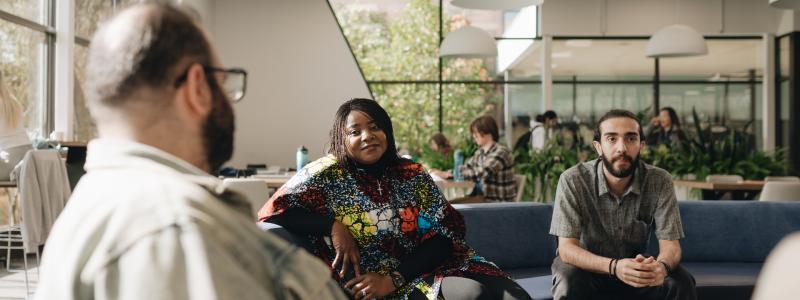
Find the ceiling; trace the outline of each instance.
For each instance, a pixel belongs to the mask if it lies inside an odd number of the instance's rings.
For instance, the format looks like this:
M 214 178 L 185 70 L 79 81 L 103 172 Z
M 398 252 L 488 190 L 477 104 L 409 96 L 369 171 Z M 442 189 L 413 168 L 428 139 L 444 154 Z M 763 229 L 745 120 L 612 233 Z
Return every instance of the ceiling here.
M 625 78 L 630 79 L 639 77 L 644 78 L 652 78 L 654 71 L 654 60 L 644 56 L 647 40 L 620 39 L 616 40 L 602 39 L 580 39 L 578 40 L 554 40 L 551 52 L 551 61 L 554 77 L 567 77 L 576 76 L 585 80 L 598 79 Z M 762 74 L 763 54 L 761 39 L 731 39 L 727 40 L 707 39 L 709 54 L 704 56 L 680 58 L 664 58 L 660 60 L 661 77 L 696 78 L 711 78 L 718 74 L 717 78 L 725 78 L 730 75 L 735 79 L 746 79 L 748 70 L 755 69 L 757 74 Z M 540 75 L 541 46 L 542 42 L 537 40 L 516 65 L 511 70 L 515 77 L 535 77 Z

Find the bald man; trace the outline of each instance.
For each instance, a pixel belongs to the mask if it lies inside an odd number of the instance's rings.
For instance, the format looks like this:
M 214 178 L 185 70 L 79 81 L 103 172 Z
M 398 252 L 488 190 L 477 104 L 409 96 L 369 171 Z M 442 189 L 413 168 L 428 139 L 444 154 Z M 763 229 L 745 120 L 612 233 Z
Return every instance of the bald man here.
M 41 280 L 35 299 L 345 299 L 338 285 L 331 280 L 329 268 L 309 254 L 258 228 L 250 219 L 250 207 L 240 196 L 224 191 L 219 180 L 210 175 L 232 156 L 234 119 L 230 101 L 241 99 L 244 90 L 224 90 L 229 86 L 243 86 L 246 74 L 240 69 L 226 69 L 222 67 L 204 31 L 184 13 L 171 6 L 147 4 L 125 10 L 101 28 L 92 40 L 87 67 L 87 104 L 96 123 L 100 138 L 91 142 L 85 167 L 87 171 L 55 225 L 47 242 L 41 267 Z

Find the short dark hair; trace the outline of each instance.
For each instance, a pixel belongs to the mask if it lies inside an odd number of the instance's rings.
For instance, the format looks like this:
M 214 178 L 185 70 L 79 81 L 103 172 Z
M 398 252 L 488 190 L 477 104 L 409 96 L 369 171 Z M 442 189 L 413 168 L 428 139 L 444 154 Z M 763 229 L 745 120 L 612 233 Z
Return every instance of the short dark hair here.
M 491 134 L 493 141 L 497 142 L 499 139 L 499 132 L 497 123 L 493 117 L 489 116 L 481 116 L 472 121 L 470 125 L 470 132 L 476 131 L 482 134 Z
M 553 111 L 552 110 L 548 110 L 543 114 L 543 118 L 544 120 L 557 118 L 557 114 Z
M 122 12 L 106 24 L 96 33 L 90 48 L 86 72 L 87 98 L 90 103 L 98 103 L 106 106 L 117 107 L 124 104 L 143 87 L 155 90 L 168 90 L 191 63 L 210 65 L 212 61 L 211 47 L 204 33 L 190 16 L 174 6 L 163 4 L 149 3 L 136 5 Z M 112 26 L 117 19 L 130 14 L 141 15 L 141 20 L 127 27 L 128 31 L 122 32 L 109 32 L 118 26 Z M 110 43 L 106 40 L 113 37 L 121 42 Z M 143 102 L 152 97 L 142 97 Z
M 329 141 L 327 147 L 327 152 L 336 158 L 340 165 L 346 166 L 348 162 L 346 146 L 346 121 L 349 114 L 354 111 L 358 111 L 367 115 L 385 134 L 387 138 L 387 149 L 379 161 L 392 165 L 400 161 L 394 139 L 392 122 L 387 112 L 375 101 L 371 99 L 358 98 L 354 98 L 342 104 L 338 109 L 335 115 L 332 127 L 329 134 Z
M 603 115 L 596 124 L 594 132 L 593 140 L 599 142 L 601 137 L 601 124 L 605 121 L 609 119 L 616 118 L 626 118 L 633 119 L 637 124 L 639 128 L 639 137 L 641 141 L 645 141 L 645 136 L 644 132 L 642 128 L 641 122 L 636 115 L 631 112 L 626 110 L 616 109 L 612 109 Z

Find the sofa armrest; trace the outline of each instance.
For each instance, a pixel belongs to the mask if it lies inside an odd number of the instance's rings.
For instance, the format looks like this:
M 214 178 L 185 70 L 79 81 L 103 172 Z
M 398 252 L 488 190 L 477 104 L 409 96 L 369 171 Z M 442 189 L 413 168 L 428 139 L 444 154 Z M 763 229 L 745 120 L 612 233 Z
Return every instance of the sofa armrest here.
M 300 235 L 293 233 L 281 226 L 273 223 L 265 222 L 258 222 L 257 225 L 264 231 L 269 233 L 274 234 L 290 243 L 295 245 L 304 249 L 310 253 L 314 253 L 314 248 L 310 240 L 306 236 Z

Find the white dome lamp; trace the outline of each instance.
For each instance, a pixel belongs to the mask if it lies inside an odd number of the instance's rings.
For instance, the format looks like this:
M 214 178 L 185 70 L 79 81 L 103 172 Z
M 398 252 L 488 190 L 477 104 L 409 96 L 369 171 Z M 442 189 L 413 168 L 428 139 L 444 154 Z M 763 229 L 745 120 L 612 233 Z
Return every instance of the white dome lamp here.
M 705 55 L 709 52 L 706 43 L 702 35 L 692 28 L 685 25 L 676 24 L 662 28 L 653 35 L 650 38 L 646 48 L 646 56 L 656 58 L 694 56 Z
M 769 0 L 769 5 L 776 8 L 785 9 L 790 9 L 795 10 L 800 9 L 800 1 L 796 0 Z
M 451 4 L 458 7 L 470 9 L 497 10 L 512 10 L 534 5 L 541 5 L 544 0 L 453 0 Z
M 472 58 L 493 57 L 497 57 L 497 46 L 495 40 L 490 34 L 483 30 L 472 26 L 465 26 L 449 33 L 441 43 L 439 57 L 446 57 L 451 56 Z

